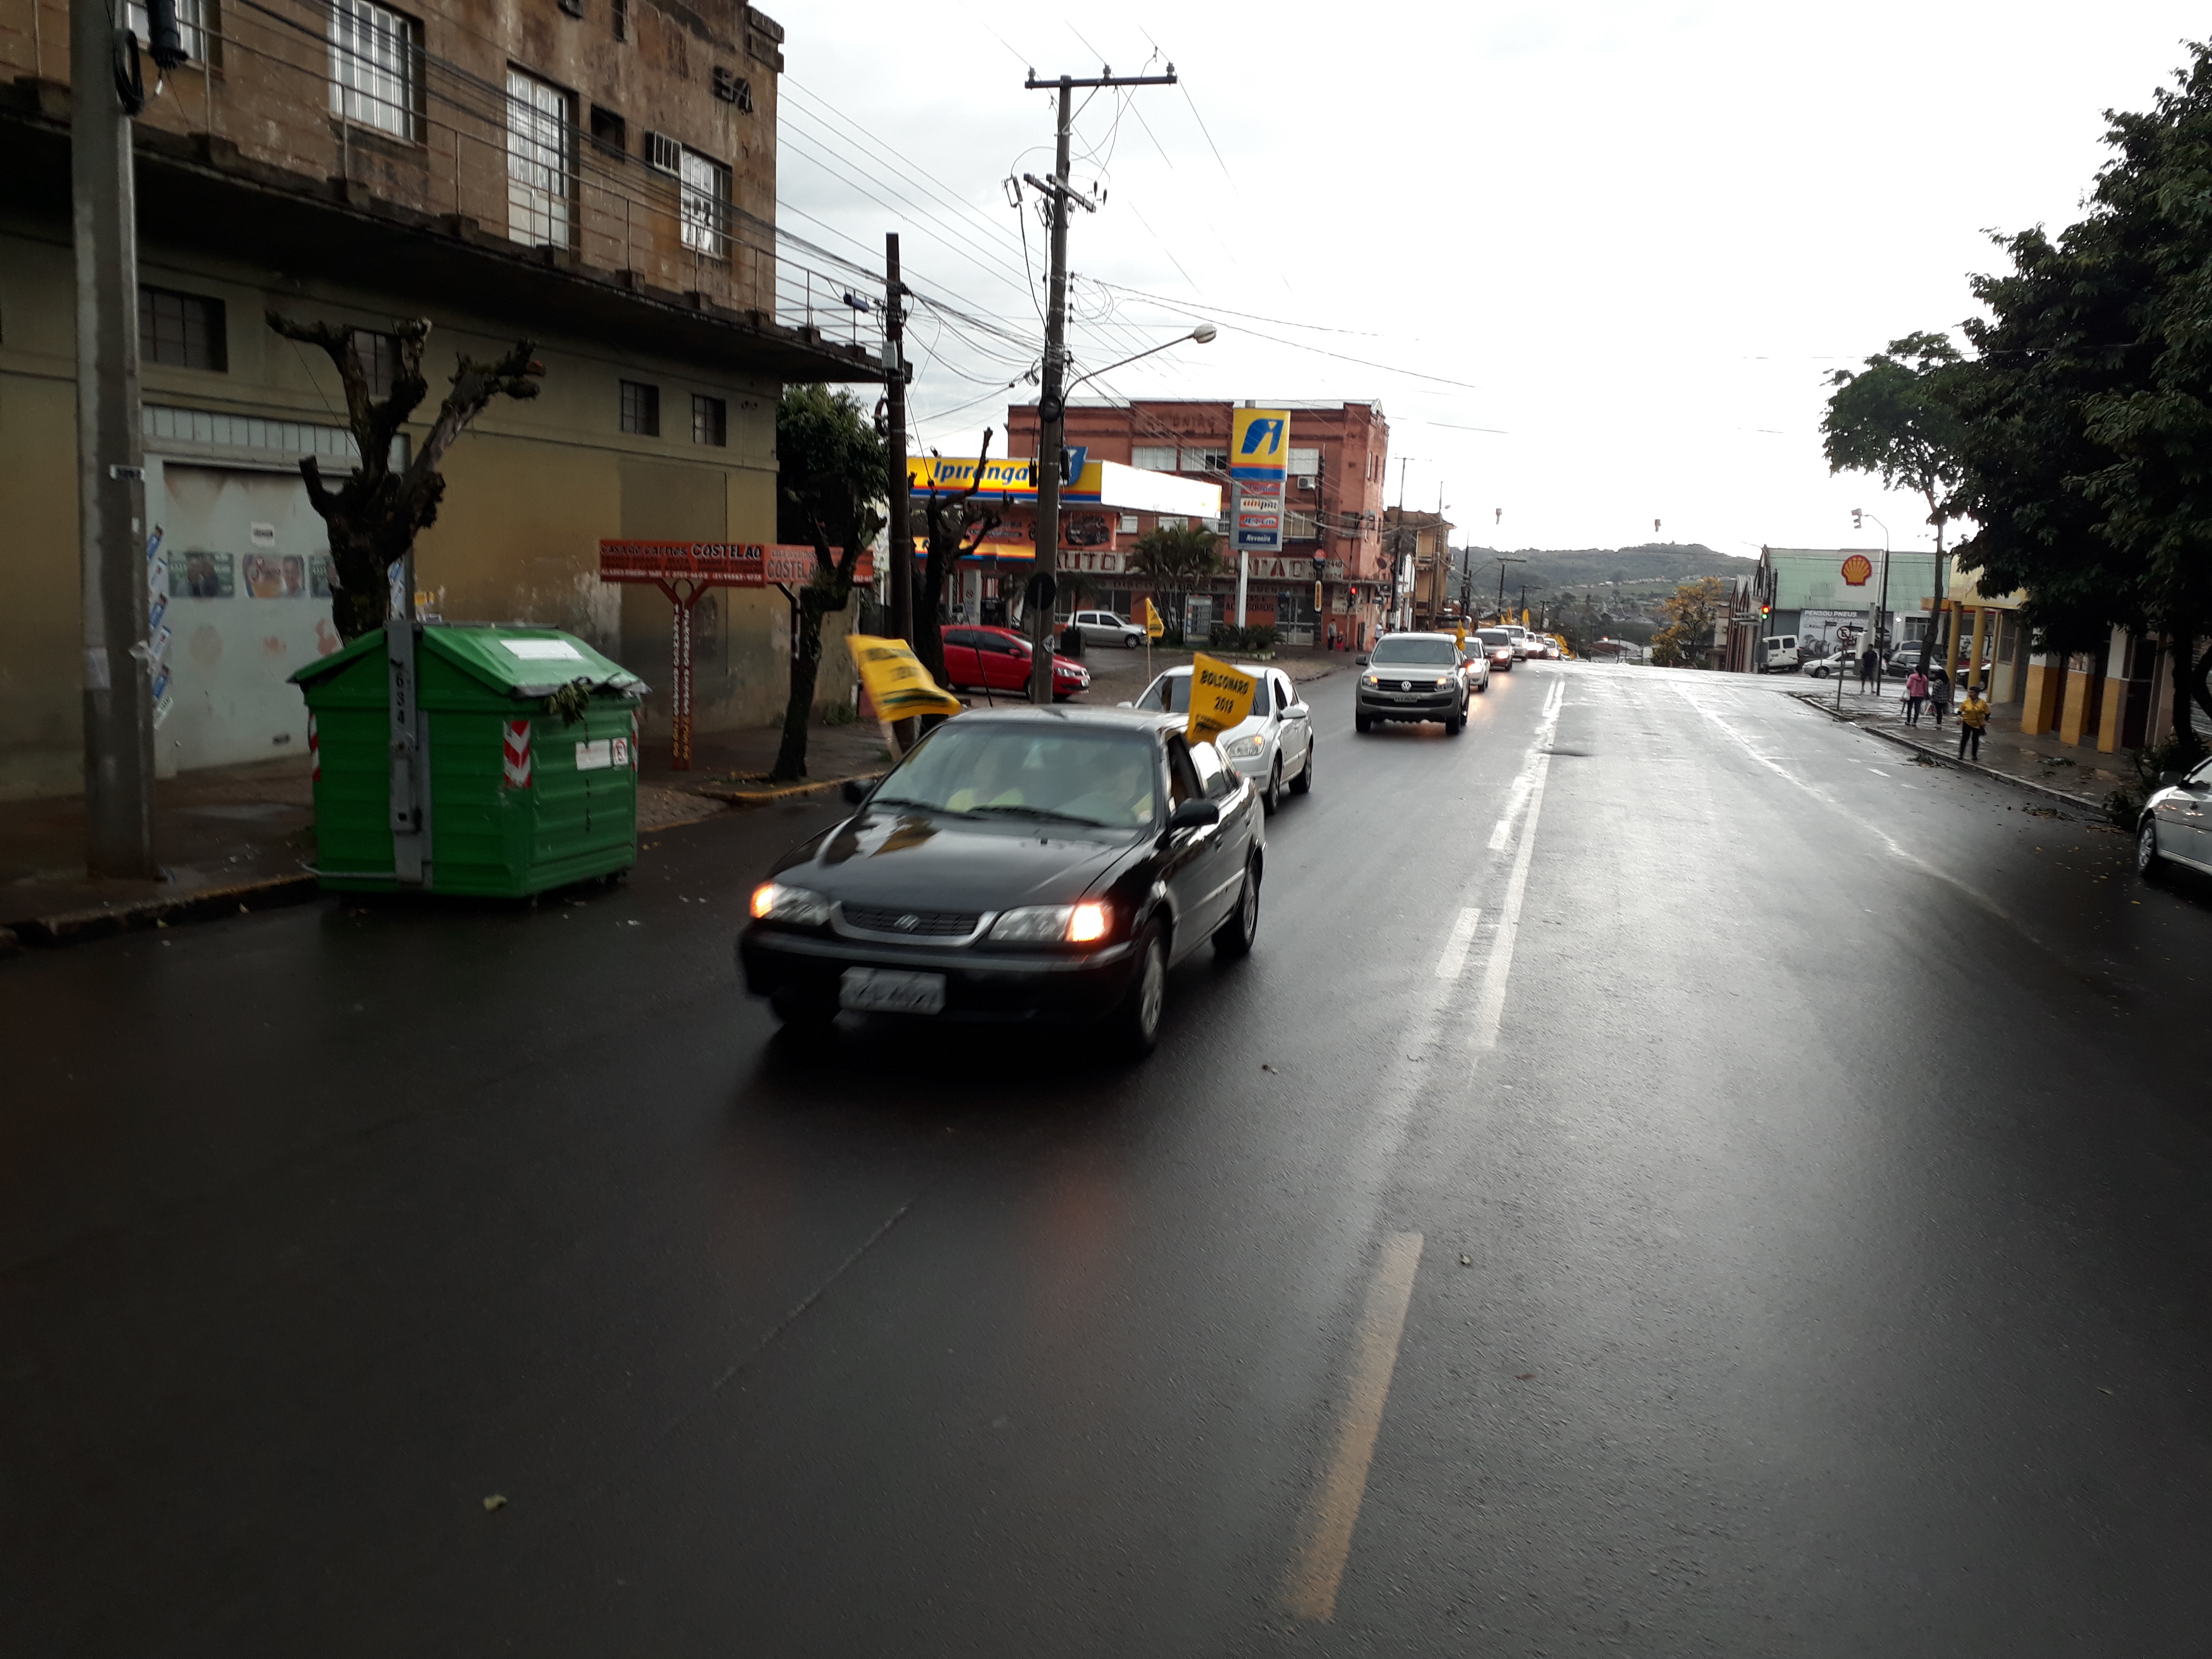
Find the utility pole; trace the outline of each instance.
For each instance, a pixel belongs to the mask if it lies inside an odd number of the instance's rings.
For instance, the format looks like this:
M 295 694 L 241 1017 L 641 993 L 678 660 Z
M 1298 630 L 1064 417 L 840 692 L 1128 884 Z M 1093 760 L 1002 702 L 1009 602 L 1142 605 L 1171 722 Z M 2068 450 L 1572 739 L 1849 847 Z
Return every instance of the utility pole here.
M 72 0 L 70 34 L 72 188 L 76 281 L 82 701 L 88 872 L 95 877 L 158 878 L 152 826 L 154 747 L 148 643 L 147 527 L 140 417 L 132 113 L 118 90 L 115 54 L 118 32 L 109 0 Z
M 904 307 L 899 234 L 886 233 L 886 280 L 884 363 L 886 377 L 889 463 L 887 482 L 890 566 L 889 597 L 892 634 L 910 644 L 914 637 L 912 546 L 908 471 L 906 389 L 908 374 L 902 350 Z
M 1504 601 L 1508 565 L 1527 562 L 1528 559 L 1504 556 L 1497 556 L 1493 562 L 1499 566 L 1499 582 L 1497 605 L 1498 621 L 1501 624 L 1505 621 Z
M 1073 89 L 1176 84 L 1172 64 L 1164 76 L 1115 77 L 1109 67 L 1097 77 L 1061 76 L 1042 82 L 1030 69 L 1024 89 L 1057 90 L 1054 173 L 1049 183 L 1026 173 L 1025 181 L 1049 200 L 1051 214 L 1048 313 L 1040 401 L 1041 434 L 1035 472 L 1038 502 L 1036 562 L 1025 599 L 1029 635 L 1032 647 L 1030 690 L 1031 702 L 1046 708 L 1051 705 L 1055 658 L 1051 641 L 1065 428 L 1066 331 L 1068 209 L 1071 200 L 1094 213 L 1097 204 L 1072 189 L 1069 180 Z

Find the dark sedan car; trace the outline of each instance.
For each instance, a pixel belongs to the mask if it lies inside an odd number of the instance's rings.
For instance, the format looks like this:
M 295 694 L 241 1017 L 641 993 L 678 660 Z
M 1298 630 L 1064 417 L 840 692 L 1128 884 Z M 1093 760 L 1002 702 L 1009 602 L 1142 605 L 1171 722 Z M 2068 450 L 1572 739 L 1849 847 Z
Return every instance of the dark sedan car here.
M 968 1020 L 1111 1022 L 1129 1049 L 1146 1053 L 1156 1041 L 1169 967 L 1207 941 L 1231 957 L 1249 952 L 1256 930 L 1265 847 L 1260 796 L 1210 743 L 1186 741 L 1184 718 L 1133 711 L 1020 708 L 964 714 L 936 728 L 862 799 L 854 816 L 789 854 L 756 890 L 737 952 L 748 990 L 768 998 L 794 1036 L 820 1035 L 843 1010 Z

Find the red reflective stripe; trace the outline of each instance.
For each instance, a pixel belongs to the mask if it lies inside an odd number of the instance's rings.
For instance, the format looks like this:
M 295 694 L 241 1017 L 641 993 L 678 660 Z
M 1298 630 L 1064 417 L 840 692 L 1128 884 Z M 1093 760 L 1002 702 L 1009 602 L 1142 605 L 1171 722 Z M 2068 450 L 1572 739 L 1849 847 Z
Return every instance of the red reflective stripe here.
M 312 713 L 309 718 L 308 744 L 311 765 L 311 781 L 319 781 L 320 768 L 319 731 L 316 718 Z
M 511 788 L 531 787 L 532 783 L 533 764 L 532 744 L 532 722 L 526 720 L 505 722 L 503 737 L 504 787 Z

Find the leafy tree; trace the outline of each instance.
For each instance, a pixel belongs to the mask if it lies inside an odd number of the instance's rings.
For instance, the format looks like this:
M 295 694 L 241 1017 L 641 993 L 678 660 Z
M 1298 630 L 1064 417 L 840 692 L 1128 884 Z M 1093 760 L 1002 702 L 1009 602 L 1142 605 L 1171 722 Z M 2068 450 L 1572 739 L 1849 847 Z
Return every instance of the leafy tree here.
M 1927 521 L 1935 528 L 1937 556 L 1934 604 L 1940 611 L 1946 529 L 1954 517 L 1962 475 L 1960 418 L 1945 396 L 1945 378 L 1954 374 L 1961 356 L 1943 335 L 1920 331 L 1891 342 L 1886 351 L 1869 357 L 1862 371 L 1838 370 L 1830 377 L 1834 390 L 1822 422 L 1824 453 L 1833 472 L 1850 471 L 1876 475 L 1887 489 L 1917 492 L 1928 507 Z M 1924 672 L 1933 641 L 1932 629 L 1921 641 L 1920 667 Z
M 401 560 L 411 581 L 413 547 L 419 532 L 434 524 L 446 489 L 441 468 L 447 452 L 494 398 L 533 398 L 544 371 L 530 341 L 520 341 L 496 362 L 481 362 L 462 355 L 432 427 L 401 471 L 392 469 L 393 441 L 428 392 L 420 362 L 432 325 L 425 319 L 393 324 L 395 366 L 387 394 L 376 398 L 359 349 L 361 331 L 349 325 L 299 322 L 272 309 L 266 313 L 267 325 L 284 337 L 322 349 L 336 366 L 344 390 L 349 428 L 361 458 L 349 477 L 333 491 L 325 484 L 315 457 L 303 457 L 299 465 L 311 505 L 325 521 L 331 555 L 333 621 L 342 639 L 349 641 L 383 626 L 389 611 L 389 568 Z
M 1655 665 L 1702 667 L 1713 642 L 1717 625 L 1726 614 L 1727 586 L 1718 577 L 1707 577 L 1678 586 L 1674 594 L 1660 602 L 1668 622 L 1650 639 L 1651 659 Z
M 1221 569 L 1220 538 L 1196 525 L 1155 529 L 1142 535 L 1126 561 L 1129 571 L 1146 577 L 1163 602 L 1159 607 L 1169 627 L 1179 629 L 1184 598 L 1212 578 Z
M 780 471 L 779 541 L 811 543 L 816 558 L 811 578 L 793 595 L 794 638 L 782 738 L 770 780 L 787 782 L 805 777 L 808 725 L 818 674 L 823 618 L 848 608 L 859 557 L 885 524 L 879 506 L 887 496 L 888 447 L 866 411 L 850 393 L 816 384 L 787 387 L 778 404 L 776 442 Z
M 1000 520 L 994 510 L 974 504 L 982 481 L 993 432 L 986 429 L 969 489 L 956 496 L 933 496 L 914 502 L 911 511 L 926 538 L 927 550 L 919 589 L 914 597 L 914 647 L 918 659 L 939 686 L 946 684 L 941 629 L 946 584 L 959 559 L 973 552 Z
M 2191 699 L 2212 716 L 2212 652 L 2191 663 L 2191 650 L 2212 604 L 2212 47 L 2191 46 L 2191 61 L 2146 113 L 2106 113 L 2112 158 L 2100 171 L 2087 216 L 2053 240 L 2039 229 L 1999 239 L 2011 268 L 1973 281 L 1990 316 L 1966 325 L 1976 354 L 1949 389 L 1964 423 L 1965 479 L 1959 506 L 1982 526 L 1960 555 L 1982 568 L 1984 592 L 2026 587 L 2025 617 L 2045 650 L 2100 649 L 2112 625 L 2165 633 L 2172 642 L 2174 739 L 2192 750 Z

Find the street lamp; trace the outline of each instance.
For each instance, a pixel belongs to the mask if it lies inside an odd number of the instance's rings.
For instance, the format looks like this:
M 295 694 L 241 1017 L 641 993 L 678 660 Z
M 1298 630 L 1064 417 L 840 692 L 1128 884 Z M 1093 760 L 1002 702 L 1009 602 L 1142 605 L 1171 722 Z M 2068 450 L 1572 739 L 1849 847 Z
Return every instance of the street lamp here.
M 1202 323 L 1186 333 L 1070 380 L 1064 388 L 1063 396 L 1085 382 L 1134 362 L 1184 343 L 1210 344 L 1218 337 L 1218 330 L 1209 323 Z

